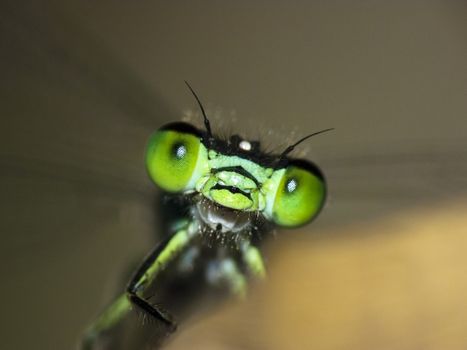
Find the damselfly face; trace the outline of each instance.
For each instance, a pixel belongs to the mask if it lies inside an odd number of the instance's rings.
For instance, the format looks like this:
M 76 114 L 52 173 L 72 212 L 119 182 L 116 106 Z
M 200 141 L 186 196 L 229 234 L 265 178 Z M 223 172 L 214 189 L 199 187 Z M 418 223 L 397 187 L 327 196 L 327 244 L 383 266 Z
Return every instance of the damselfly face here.
M 269 155 L 261 152 L 259 142 L 249 142 L 236 135 L 227 140 L 219 140 L 187 123 L 173 123 L 165 126 L 154 133 L 150 139 L 146 155 L 146 165 L 151 179 L 163 190 L 173 193 L 197 193 L 203 200 L 197 202 L 197 213 L 201 220 L 213 229 L 224 232 L 236 232 L 251 224 L 251 217 L 261 217 L 279 226 L 294 227 L 304 225 L 317 215 L 324 204 L 326 192 L 325 180 L 320 170 L 309 161 L 288 158 L 283 155 Z

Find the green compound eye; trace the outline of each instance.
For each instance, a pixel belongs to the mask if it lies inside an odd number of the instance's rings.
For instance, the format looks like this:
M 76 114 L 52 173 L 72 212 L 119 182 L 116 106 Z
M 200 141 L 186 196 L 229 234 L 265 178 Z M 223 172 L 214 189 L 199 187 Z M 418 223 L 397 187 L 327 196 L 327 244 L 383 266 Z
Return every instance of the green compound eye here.
M 287 167 L 281 179 L 277 190 L 272 209 L 272 216 L 275 223 L 281 226 L 290 227 L 296 227 L 307 223 L 318 214 L 324 203 L 326 195 L 326 186 L 324 178 L 319 169 L 311 163 L 301 160 L 297 160 Z
M 196 181 L 202 174 L 205 167 L 207 167 L 207 151 L 201 141 L 201 136 L 199 131 L 189 124 L 183 123 L 173 123 L 163 127 L 152 135 L 149 141 L 146 154 L 146 166 L 152 180 L 160 187 L 164 190 L 170 192 L 178 192 L 193 189 Z

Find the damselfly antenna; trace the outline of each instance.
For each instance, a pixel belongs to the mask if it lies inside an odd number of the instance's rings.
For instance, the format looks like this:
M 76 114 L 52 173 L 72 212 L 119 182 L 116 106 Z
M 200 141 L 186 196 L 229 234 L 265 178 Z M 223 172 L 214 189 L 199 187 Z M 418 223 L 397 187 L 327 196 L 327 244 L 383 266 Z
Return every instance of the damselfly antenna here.
M 186 84 L 193 95 L 197 101 L 198 104 L 200 108 L 204 118 L 204 122 L 205 126 L 208 136 L 209 139 L 212 139 L 212 134 L 210 124 L 210 122 L 206 115 L 204 108 L 199 98 L 193 89 L 187 81 L 185 81 Z
M 333 130 L 335 129 L 333 128 L 329 128 L 311 134 L 304 137 L 292 145 L 288 146 L 282 153 L 279 157 L 279 161 L 283 160 L 287 154 L 293 151 L 295 147 L 304 141 L 312 137 L 313 136 Z

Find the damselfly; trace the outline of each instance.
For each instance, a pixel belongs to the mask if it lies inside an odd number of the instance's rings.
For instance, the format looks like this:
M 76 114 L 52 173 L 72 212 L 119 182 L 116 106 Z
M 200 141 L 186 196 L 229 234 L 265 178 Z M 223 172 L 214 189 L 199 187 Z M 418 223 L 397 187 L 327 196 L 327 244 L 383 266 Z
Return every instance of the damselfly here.
M 347 9 L 311 2 L 284 13 L 284 7 L 259 3 L 251 8 L 208 6 L 151 2 L 136 8 L 132 2 L 47 2 L 0 2 L 0 24 L 2 36 L 1 83 L 0 225 L 4 283 L 2 290 L 2 347 L 12 349 L 68 349 L 75 345 L 90 317 L 124 288 L 129 276 L 122 276 L 121 288 L 113 285 L 121 271 L 153 246 L 152 238 L 170 230 L 156 230 L 160 218 L 180 217 L 176 210 L 188 199 L 180 195 L 154 210 L 156 187 L 148 182 L 141 159 L 148 133 L 179 115 L 178 87 L 170 86 L 184 77 L 204 81 L 232 101 L 239 114 L 256 114 L 258 131 L 266 119 L 273 129 L 286 122 L 309 130 L 311 114 L 345 129 L 339 137 L 321 139 L 319 154 L 328 182 L 331 207 L 311 228 L 318 234 L 281 237 L 274 245 L 289 258 L 269 262 L 293 269 L 300 257 L 285 243 L 302 236 L 311 267 L 315 248 L 327 260 L 327 246 L 337 245 L 335 257 L 361 244 L 368 235 L 385 235 L 378 228 L 388 220 L 421 208 L 442 206 L 453 198 L 465 197 L 467 173 L 465 130 L 465 38 L 460 34 L 466 23 L 458 6 L 425 6 L 420 16 L 410 17 L 407 8 L 372 7 L 369 17 L 350 5 Z M 290 288 L 279 304 L 274 297 L 264 297 L 247 322 L 238 314 L 238 328 L 251 326 L 250 341 L 234 340 L 226 331 L 223 344 L 213 335 L 205 340 L 213 348 L 235 344 L 237 348 L 253 348 L 262 327 L 264 336 L 277 334 L 276 349 L 297 340 L 280 326 L 291 317 L 262 324 L 258 312 L 266 308 L 280 315 L 285 311 L 302 310 L 302 317 L 296 321 L 308 328 L 309 348 L 335 347 L 336 338 L 347 344 L 374 344 L 362 330 L 378 321 L 374 335 L 387 346 L 397 333 L 417 343 L 409 348 L 431 343 L 437 336 L 425 331 L 426 340 L 416 332 L 424 330 L 460 329 L 456 317 L 462 297 L 463 288 L 442 288 L 442 275 L 450 286 L 461 255 L 452 254 L 462 246 L 439 231 L 440 246 L 432 251 L 436 258 L 419 260 L 423 241 L 406 240 L 396 223 L 391 236 L 410 245 L 399 257 L 381 245 L 374 246 L 370 260 L 383 276 L 392 270 L 395 288 L 406 286 L 399 322 L 394 321 L 394 289 L 375 282 L 358 253 L 349 262 L 345 253 L 336 263 L 335 279 L 347 275 L 346 263 L 355 266 L 356 276 L 321 290 L 315 272 L 325 276 L 329 270 L 318 266 L 312 275 L 282 275 L 280 282 L 288 285 L 298 278 L 314 281 L 301 290 L 302 300 Z M 179 309 L 189 312 L 184 303 L 195 299 L 195 293 L 176 299 L 176 289 L 167 308 L 181 321 Z M 193 288 L 206 277 L 200 263 L 199 270 L 178 272 L 177 277 L 200 276 L 184 284 Z M 132 316 L 124 325 L 114 327 L 110 335 L 125 333 L 140 322 Z M 343 317 L 341 323 L 328 322 L 336 309 L 351 310 L 352 318 Z M 419 285 L 431 298 L 424 298 L 412 286 L 420 276 L 431 283 Z M 347 232 L 347 227 L 365 222 L 374 224 L 370 230 Z M 280 149 L 286 142 L 267 136 L 260 139 Z M 370 298 L 389 301 L 384 309 L 377 308 Z M 339 246 L 340 235 L 348 235 L 351 245 Z M 433 282 L 447 294 L 430 293 Z M 247 118 L 238 119 L 239 131 L 245 131 Z M 346 286 L 336 293 L 326 293 L 337 286 Z M 215 132 L 224 127 L 212 119 Z M 211 298 L 211 286 L 200 294 Z M 322 303 L 325 313 L 316 312 L 315 306 Z M 452 265 L 437 264 L 441 258 Z M 396 20 L 395 13 L 408 14 Z M 219 103 L 230 109 L 227 101 Z
M 274 226 L 289 228 L 304 225 L 316 217 L 325 202 L 326 188 L 324 177 L 318 167 L 307 160 L 290 158 L 290 154 L 298 144 L 311 137 L 331 129 L 322 130 L 304 137 L 277 155 L 263 152 L 258 141 L 247 141 L 238 135 L 233 135 L 226 140 L 215 137 L 212 132 L 210 122 L 198 97 L 187 83 L 198 103 L 204 118 L 205 130 L 200 130 L 187 123 L 178 122 L 169 124 L 156 131 L 149 140 L 146 155 L 146 165 L 150 177 L 159 188 L 177 198 L 173 210 L 181 214 L 171 222 L 172 229 L 166 237 L 144 261 L 130 280 L 125 292 L 101 314 L 85 335 L 84 346 L 88 350 L 99 337 L 112 329 L 134 308 L 143 314 L 142 318 L 156 325 L 152 342 L 159 345 L 165 337 L 176 329 L 178 321 L 186 316 L 192 308 L 193 296 L 206 289 L 221 290 L 240 297 L 245 296 L 249 279 L 264 279 L 266 271 L 259 245 Z

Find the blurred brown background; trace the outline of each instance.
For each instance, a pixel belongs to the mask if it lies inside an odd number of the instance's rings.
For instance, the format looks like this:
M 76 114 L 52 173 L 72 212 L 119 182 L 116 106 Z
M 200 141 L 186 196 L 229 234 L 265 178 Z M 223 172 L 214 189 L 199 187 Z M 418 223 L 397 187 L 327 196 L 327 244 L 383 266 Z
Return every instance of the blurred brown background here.
M 329 126 L 337 130 L 311 140 L 304 148 L 326 173 L 330 189 L 329 203 L 318 220 L 305 228 L 281 234 L 267 246 L 270 280 L 254 289 L 248 302 L 231 305 L 185 329 L 170 344 L 171 349 L 223 349 L 465 349 L 467 345 L 467 305 L 466 301 L 467 199 L 467 5 L 460 1 L 355 1 L 277 2 L 232 3 L 213 1 L 196 2 L 120 1 L 14 2 L 4 0 L 0 5 L 0 205 L 1 299 L 0 334 L 4 349 L 65 349 L 74 347 L 83 327 L 111 296 L 125 268 L 151 249 L 152 236 L 159 218 L 153 204 L 156 191 L 146 177 L 142 156 L 148 135 L 163 123 L 177 119 L 196 107 L 182 80 L 190 81 L 206 104 L 216 131 L 243 133 L 262 139 L 269 149 L 282 149 L 288 141 Z

